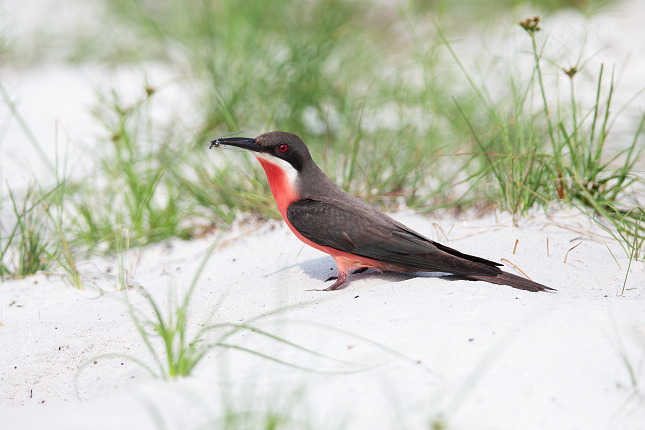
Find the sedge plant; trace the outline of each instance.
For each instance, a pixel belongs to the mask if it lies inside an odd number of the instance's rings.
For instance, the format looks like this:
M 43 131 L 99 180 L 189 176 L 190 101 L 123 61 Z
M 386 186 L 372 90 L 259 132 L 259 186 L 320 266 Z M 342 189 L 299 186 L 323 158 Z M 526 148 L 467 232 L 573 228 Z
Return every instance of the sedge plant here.
M 0 239 L 0 275 L 1 279 L 12 278 L 19 278 L 46 270 L 50 267 L 46 257 L 51 244 L 51 237 L 46 225 L 39 220 L 42 216 L 42 199 L 37 196 L 34 189 L 31 185 L 21 200 L 9 187 L 9 202 L 5 201 L 2 203 L 11 205 L 13 222 L 4 222 L 0 223 L 1 234 Z
M 635 247 L 645 236 L 645 229 L 640 220 L 644 212 L 632 194 L 633 190 L 644 186 L 645 181 L 633 171 L 645 148 L 639 141 L 645 117 L 641 118 L 632 143 L 625 149 L 607 160 L 605 144 L 615 118 L 609 114 L 614 87 L 613 74 L 604 96 L 603 89 L 604 66 L 599 71 L 595 103 L 590 111 L 582 111 L 576 99 L 574 77 L 579 70 L 574 67 L 560 71 L 567 75 L 570 86 L 570 106 L 566 107 L 549 101 L 543 70 L 544 44 L 539 47 L 536 34 L 541 31 L 539 16 L 522 21 L 519 25 L 530 37 L 534 66 L 531 78 L 525 87 L 518 87 L 512 79 L 513 110 L 509 112 L 499 107 L 488 96 L 487 90 L 478 86 L 463 65 L 436 23 L 436 28 L 444 43 L 486 109 L 488 117 L 492 119 L 488 136 L 482 138 L 474 125 L 455 100 L 464 120 L 477 144 L 480 156 L 477 173 L 482 191 L 490 190 L 489 198 L 514 215 L 515 222 L 531 208 L 537 205 L 546 208 L 554 201 L 560 201 L 580 208 L 597 222 L 608 223 L 614 236 L 623 246 L 628 256 L 634 255 Z M 541 115 L 532 112 L 529 102 L 533 100 L 535 90 L 542 110 Z M 614 168 L 613 162 L 623 159 L 622 164 Z
M 313 356 L 342 362 L 292 342 L 284 338 L 263 330 L 256 326 L 256 322 L 285 311 L 292 307 L 287 307 L 261 314 L 242 323 L 213 323 L 212 318 L 217 312 L 222 303 L 217 304 L 206 319 L 198 324 L 192 323 L 190 317 L 190 302 L 200 276 L 222 236 L 225 228 L 205 254 L 183 298 L 179 298 L 176 287 L 172 283 L 168 290 L 167 305 L 165 311 L 159 302 L 144 288 L 129 282 L 123 263 L 126 258 L 122 255 L 119 259 L 119 275 L 117 281 L 122 292 L 124 303 L 141 339 L 152 359 L 153 364 L 149 365 L 141 358 L 125 354 L 104 354 L 88 360 L 79 367 L 78 374 L 90 363 L 100 358 L 121 357 L 136 363 L 156 378 L 167 379 L 190 375 L 207 353 L 216 348 L 238 350 L 295 368 L 313 371 L 317 370 L 287 362 L 267 353 L 239 345 L 232 340 L 233 336 L 241 332 L 249 333 L 266 338 Z M 141 294 L 148 309 L 137 308 L 128 297 L 134 292 Z M 127 251 L 125 246 L 119 241 L 120 255 Z M 365 370 L 360 365 L 349 371 Z M 200 327 L 196 330 L 192 330 L 195 325 Z

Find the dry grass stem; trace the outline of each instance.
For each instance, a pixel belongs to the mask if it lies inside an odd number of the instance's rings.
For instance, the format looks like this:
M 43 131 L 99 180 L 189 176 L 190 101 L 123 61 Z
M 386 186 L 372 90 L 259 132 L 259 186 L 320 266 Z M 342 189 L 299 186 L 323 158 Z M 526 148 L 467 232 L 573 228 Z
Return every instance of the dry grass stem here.
M 578 244 L 569 249 L 565 255 L 564 262 L 566 264 L 567 259 L 569 252 L 570 252 L 574 249 L 582 244 L 582 242 L 579 242 Z
M 532 280 L 529 276 L 524 273 L 519 267 L 507 259 L 503 258 L 501 260 L 506 262 L 509 264 L 523 275 L 527 278 L 527 279 Z

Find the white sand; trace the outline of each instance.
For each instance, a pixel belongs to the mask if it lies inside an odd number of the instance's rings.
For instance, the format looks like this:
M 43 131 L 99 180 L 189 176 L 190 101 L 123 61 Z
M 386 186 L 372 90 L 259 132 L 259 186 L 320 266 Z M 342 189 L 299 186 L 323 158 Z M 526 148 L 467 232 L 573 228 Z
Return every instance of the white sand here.
M 508 216 L 501 216 L 497 224 L 492 215 L 466 224 L 432 220 L 410 214 L 395 214 L 397 219 L 429 235 L 434 235 L 433 221 L 449 233 L 448 245 L 485 257 L 511 260 L 532 278 L 558 289 L 557 294 L 530 293 L 485 283 L 369 272 L 353 276 L 349 288 L 335 293 L 306 291 L 324 286 L 323 280 L 336 271 L 331 257 L 305 247 L 281 224 L 273 223 L 243 228 L 226 236 L 233 241 L 213 255 L 198 284 L 191 310 L 194 323 L 201 323 L 225 297 L 215 321 L 239 322 L 283 305 L 302 305 L 257 325 L 329 356 L 379 367 L 352 374 L 316 375 L 273 364 L 241 352 L 224 354 L 213 351 L 189 379 L 176 383 L 153 382 L 139 367 L 122 359 L 101 359 L 82 373 L 78 380 L 81 403 L 75 397 L 74 382 L 78 365 L 103 353 L 127 353 L 152 363 L 121 302 L 106 296 L 93 299 L 94 291 L 77 292 L 54 277 L 37 276 L 3 284 L 0 298 L 2 305 L 2 407 L 3 428 L 36 428 L 56 420 L 57 428 L 154 428 L 148 403 L 156 405 L 169 428 L 196 428 L 207 416 L 218 417 L 217 407 L 201 405 L 217 402 L 222 365 L 229 368 L 231 384 L 255 405 L 278 398 L 289 399 L 296 387 L 304 387 L 307 395 L 297 396 L 295 410 L 309 409 L 308 419 L 315 423 L 351 413 L 350 428 L 395 428 L 402 419 L 416 429 L 436 414 L 444 413 L 451 424 L 472 428 L 642 428 L 645 418 L 642 393 L 632 386 L 622 350 L 642 383 L 642 358 L 645 351 L 645 314 L 643 310 L 645 263 L 632 262 L 624 296 L 620 295 L 628 261 L 610 244 L 623 270 L 618 267 L 605 245 L 575 231 L 550 225 L 551 219 L 584 232 L 588 228 L 578 217 L 540 216 L 512 229 Z M 210 239 L 147 248 L 143 253 L 134 278 L 163 302 L 171 278 L 182 290 L 189 282 Z M 347 371 L 357 367 L 316 358 L 246 334 L 237 342 L 319 370 Z M 356 336 L 366 337 L 409 358 L 399 357 Z M 114 291 L 107 281 L 95 281 L 107 291 Z M 296 321 L 324 324 L 326 328 L 303 325 Z M 98 262 L 98 268 L 105 270 L 115 264 Z M 342 329 L 354 334 L 340 335 L 332 329 Z M 137 294 L 131 294 L 135 302 L 142 306 Z M 580 244 L 563 260 L 569 248 Z M 550 256 L 545 255 L 548 237 Z
M 115 261 L 98 258 L 83 267 L 88 288 L 80 292 L 66 285 L 59 277 L 42 275 L 2 283 L 0 290 L 0 429 L 193 429 L 222 416 L 222 401 L 235 398 L 235 409 L 262 412 L 269 407 L 297 417 L 318 428 L 337 428 L 341 424 L 360 429 L 427 428 L 432 419 L 442 415 L 453 428 L 510 429 L 645 429 L 644 357 L 645 353 L 645 262 L 633 262 L 622 294 L 628 261 L 618 244 L 583 216 L 557 210 L 548 216 L 538 213 L 512 228 L 509 215 L 493 214 L 468 222 L 398 213 L 393 216 L 422 233 L 462 251 L 494 260 L 509 259 L 533 279 L 557 289 L 556 294 L 530 293 L 484 283 L 369 272 L 351 277 L 347 289 L 334 293 L 309 291 L 330 285 L 323 280 L 336 273 L 332 258 L 302 245 L 282 223 L 238 224 L 228 231 L 197 284 L 191 307 L 191 326 L 198 330 L 216 308 L 212 322 L 241 322 L 290 304 L 293 308 L 253 324 L 307 348 L 357 365 L 316 357 L 247 332 L 235 336 L 230 342 L 329 374 L 304 372 L 238 351 L 212 350 L 189 378 L 168 382 L 154 379 L 134 363 L 120 358 L 98 359 L 77 376 L 79 365 L 100 355 L 111 353 L 129 354 L 153 366 L 153 362 L 114 286 Z M 5 72 L 3 80 L 49 157 L 53 157 L 54 122 L 59 119 L 77 148 L 90 141 L 99 129 L 86 111 L 93 100 L 93 86 L 105 72 L 63 66 L 28 72 Z M 174 241 L 144 249 L 137 264 L 137 252 L 130 253 L 131 282 L 145 286 L 166 308 L 168 287 L 174 283 L 182 296 L 214 237 L 188 242 Z M 2 144 L 3 176 L 15 189 L 43 169 L 25 136 L 12 121 Z M 628 42 L 642 39 L 644 32 L 637 13 L 627 14 L 588 26 L 611 43 L 627 40 L 620 49 L 606 51 L 605 62 L 633 55 L 633 64 L 643 65 L 643 50 Z M 626 69 L 625 82 L 637 90 L 643 75 L 638 67 Z M 131 290 L 129 298 L 150 315 L 140 295 Z M 448 236 L 439 238 L 435 222 Z M 83 158 L 81 149 L 71 155 Z M 630 365 L 637 385 L 632 384 Z M 597 30 L 608 28 L 610 36 Z

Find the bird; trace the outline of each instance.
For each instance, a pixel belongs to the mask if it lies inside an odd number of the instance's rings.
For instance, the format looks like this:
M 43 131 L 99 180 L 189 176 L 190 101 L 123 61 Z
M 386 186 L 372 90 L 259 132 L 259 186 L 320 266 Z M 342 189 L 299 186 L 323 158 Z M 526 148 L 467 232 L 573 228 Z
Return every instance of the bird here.
M 329 178 L 315 163 L 306 145 L 299 136 L 288 132 L 272 131 L 253 138 L 241 137 L 228 137 L 212 140 L 209 148 L 224 146 L 241 148 L 252 152 L 265 171 L 268 183 L 280 213 L 289 228 L 302 242 L 331 256 L 337 264 L 338 272 L 335 283 L 321 291 L 339 290 L 346 287 L 348 275 L 372 268 L 380 271 L 401 272 L 436 272 L 452 274 L 461 279 L 487 282 L 533 292 L 556 290 L 533 281 L 501 270 L 501 264 L 479 257 L 465 254 L 426 237 L 397 221 L 363 200 L 346 192 Z

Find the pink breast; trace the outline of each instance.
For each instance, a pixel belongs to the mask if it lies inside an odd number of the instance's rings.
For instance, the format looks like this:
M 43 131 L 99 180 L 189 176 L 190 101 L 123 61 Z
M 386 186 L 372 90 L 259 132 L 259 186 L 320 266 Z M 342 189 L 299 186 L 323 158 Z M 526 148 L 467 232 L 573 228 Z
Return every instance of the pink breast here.
M 286 212 L 289 205 L 299 199 L 298 193 L 290 182 L 288 176 L 281 167 L 261 157 L 256 157 L 264 169 L 274 198 L 278 208 L 284 220 L 293 233 L 304 243 L 314 248 L 331 255 L 336 261 L 341 269 L 347 270 L 351 268 L 365 267 L 369 267 L 382 270 L 393 270 L 393 267 L 385 263 L 363 257 L 358 256 L 332 248 L 319 245 L 306 238 L 297 231 L 287 219 Z

